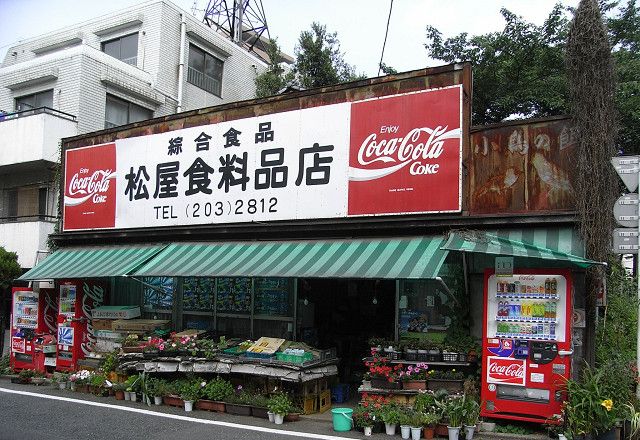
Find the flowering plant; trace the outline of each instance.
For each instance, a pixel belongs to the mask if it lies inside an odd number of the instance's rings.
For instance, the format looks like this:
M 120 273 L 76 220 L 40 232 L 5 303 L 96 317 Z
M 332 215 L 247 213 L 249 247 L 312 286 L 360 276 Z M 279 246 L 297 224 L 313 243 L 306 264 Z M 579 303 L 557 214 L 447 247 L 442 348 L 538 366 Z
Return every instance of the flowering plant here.
M 149 337 L 146 343 L 143 343 L 143 351 L 146 352 L 163 351 L 165 347 L 165 342 L 162 338 L 154 337 Z
M 361 407 L 368 412 L 373 420 L 380 420 L 381 416 L 384 406 L 390 404 L 390 398 L 385 396 L 375 394 L 363 393 L 362 395 L 362 399 L 359 405 Z
M 374 424 L 376 419 L 376 415 L 368 409 L 362 406 L 358 406 L 355 410 L 353 414 L 353 419 L 355 426 L 361 428 L 368 427 L 372 427 Z
M 428 378 L 431 379 L 456 380 L 460 380 L 464 379 L 464 373 L 460 371 L 457 371 L 455 368 L 450 370 L 430 370 L 428 373 Z
M 79 370 L 69 376 L 69 380 L 76 383 L 77 384 L 88 384 L 91 379 L 94 373 L 87 370 Z
M 400 373 L 403 369 L 403 365 L 399 364 L 392 366 L 388 364 L 388 359 L 379 355 L 377 352 L 372 352 L 373 360 L 365 362 L 365 366 L 369 368 L 369 372 L 372 378 L 381 378 L 393 383 L 400 375 Z
M 404 381 L 415 380 L 426 380 L 428 375 L 428 365 L 425 363 L 419 363 L 414 366 L 413 365 L 409 365 L 406 370 L 399 371 L 399 378 Z

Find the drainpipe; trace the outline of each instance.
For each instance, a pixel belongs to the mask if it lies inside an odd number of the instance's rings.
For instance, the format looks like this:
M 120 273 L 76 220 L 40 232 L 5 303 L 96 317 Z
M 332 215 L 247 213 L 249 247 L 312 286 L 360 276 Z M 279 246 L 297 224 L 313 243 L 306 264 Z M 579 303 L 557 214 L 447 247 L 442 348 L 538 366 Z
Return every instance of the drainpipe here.
M 180 32 L 181 32 L 180 47 L 179 57 L 178 76 L 178 84 L 177 101 L 176 113 L 180 113 L 182 110 L 183 93 L 184 71 L 185 43 L 186 45 L 186 20 L 183 13 L 180 14 L 181 19 Z

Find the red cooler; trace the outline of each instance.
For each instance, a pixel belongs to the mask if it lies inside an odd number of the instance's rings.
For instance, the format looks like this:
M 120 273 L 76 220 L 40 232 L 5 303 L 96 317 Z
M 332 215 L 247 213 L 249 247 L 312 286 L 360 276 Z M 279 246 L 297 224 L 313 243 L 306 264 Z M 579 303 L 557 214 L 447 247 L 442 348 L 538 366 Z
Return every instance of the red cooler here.
M 486 270 L 484 282 L 484 315 L 481 399 L 484 403 L 481 416 L 543 423 L 555 415 L 560 415 L 564 395 L 562 391 L 565 379 L 571 375 L 571 337 L 572 281 L 570 272 L 562 270 L 530 270 L 518 270 L 511 276 L 496 276 L 493 270 Z

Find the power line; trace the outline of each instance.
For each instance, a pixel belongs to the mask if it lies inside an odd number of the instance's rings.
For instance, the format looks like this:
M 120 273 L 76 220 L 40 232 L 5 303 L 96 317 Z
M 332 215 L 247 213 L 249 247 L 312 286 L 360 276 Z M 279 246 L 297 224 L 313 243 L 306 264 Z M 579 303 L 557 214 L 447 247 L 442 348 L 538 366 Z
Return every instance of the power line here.
M 393 4 L 393 0 L 390 0 L 390 6 L 387 24 L 386 27 L 385 35 L 383 44 L 382 49 L 381 57 L 379 63 L 379 68 L 377 76 L 380 76 L 381 67 L 385 49 L 387 38 L 389 27 L 392 10 Z

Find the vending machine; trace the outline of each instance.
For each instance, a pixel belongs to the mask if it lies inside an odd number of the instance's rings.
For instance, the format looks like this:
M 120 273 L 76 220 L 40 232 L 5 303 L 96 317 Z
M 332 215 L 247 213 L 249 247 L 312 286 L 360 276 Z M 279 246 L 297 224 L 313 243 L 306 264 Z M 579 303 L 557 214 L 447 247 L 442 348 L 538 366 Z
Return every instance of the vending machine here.
M 544 422 L 561 413 L 562 403 L 564 399 L 563 386 L 571 371 L 571 335 L 572 281 L 570 272 L 563 270 L 531 270 L 515 271 L 512 276 L 497 276 L 493 270 L 486 270 L 484 280 L 484 312 L 481 398 L 483 402 L 482 416 L 535 422 Z
M 88 356 L 92 351 L 96 340 L 91 322 L 91 310 L 106 304 L 107 298 L 107 290 L 101 282 L 90 280 L 71 280 L 61 282 L 59 286 L 59 310 L 57 320 L 57 356 L 56 369 L 60 371 L 73 371 L 77 370 L 78 361 Z
M 56 348 L 54 338 L 56 328 L 55 323 L 57 312 L 57 295 L 53 289 L 43 289 L 39 292 L 35 292 L 31 288 L 15 287 L 12 290 L 11 350 L 10 359 L 11 366 L 16 370 L 31 369 L 45 372 L 47 367 L 55 367 L 55 357 L 54 353 Z

